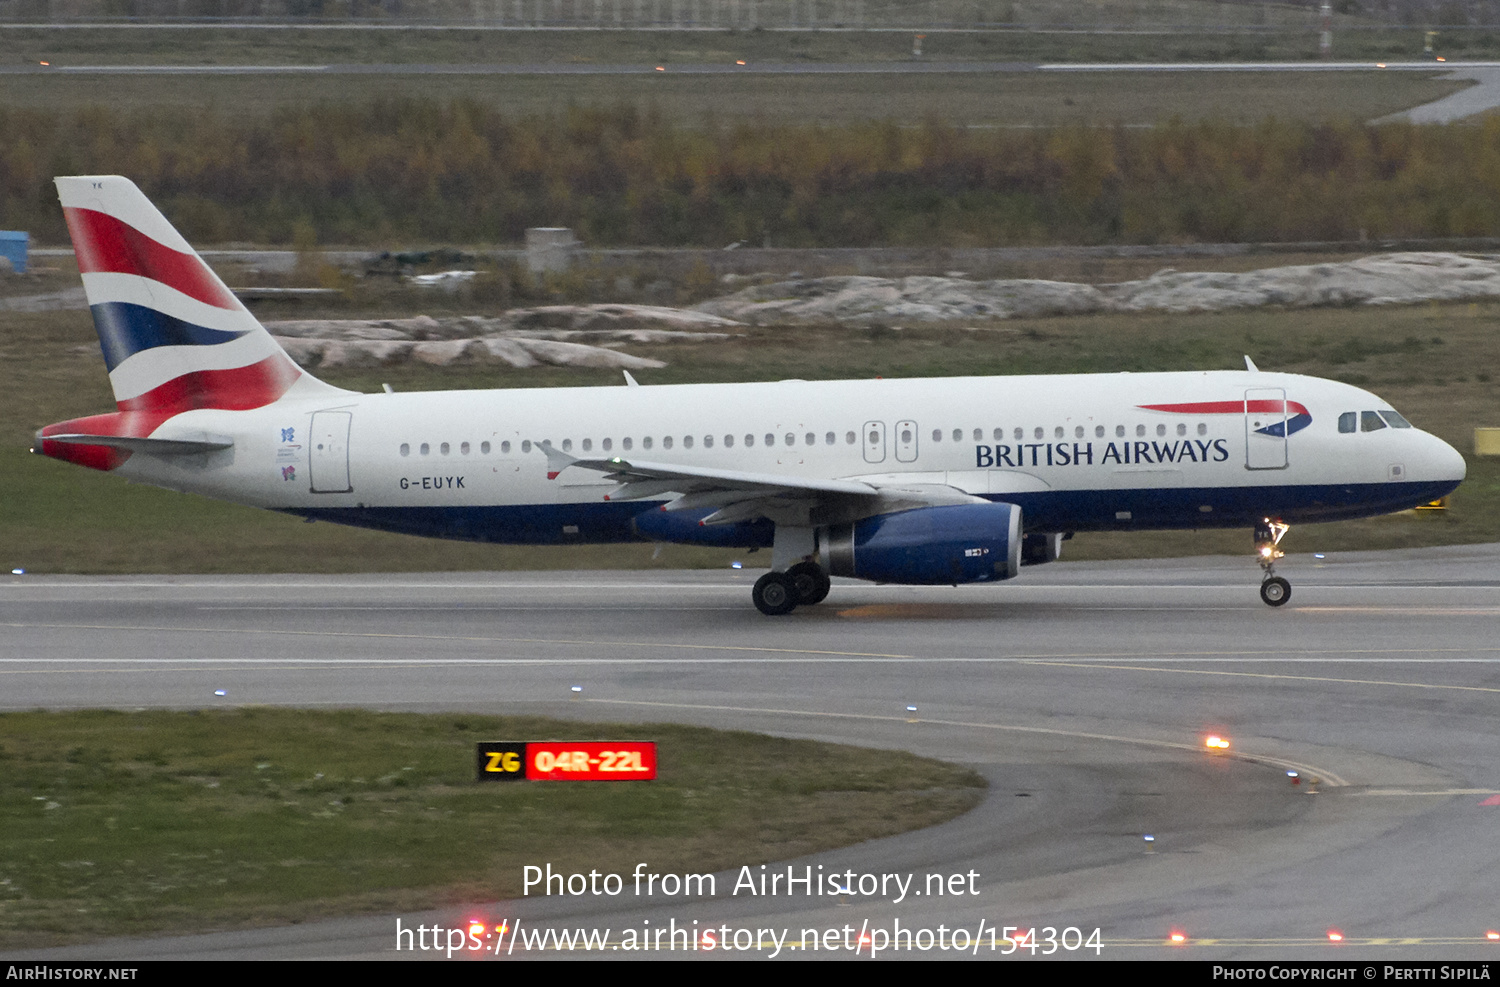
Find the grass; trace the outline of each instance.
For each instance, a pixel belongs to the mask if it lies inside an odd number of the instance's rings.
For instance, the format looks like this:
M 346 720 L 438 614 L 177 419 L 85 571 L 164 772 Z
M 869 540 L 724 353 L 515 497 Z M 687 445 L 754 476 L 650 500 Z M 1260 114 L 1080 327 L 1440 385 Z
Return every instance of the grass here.
M 0 714 L 0 949 L 30 949 L 103 937 L 250 927 L 364 912 L 408 911 L 521 896 L 522 866 L 547 862 L 560 872 L 629 873 L 643 860 L 657 873 L 704 873 L 791 857 L 941 823 L 978 804 L 985 782 L 972 771 L 908 754 L 671 725 L 586 725 L 534 718 L 244 708 L 239 710 L 33 713 Z M 645 783 L 474 784 L 474 744 L 491 740 L 657 740 L 660 777 Z
M 349 103 L 387 97 L 476 100 L 518 115 L 557 113 L 573 105 L 632 106 L 692 125 L 708 119 L 827 124 L 882 118 L 915 123 L 931 118 L 972 126 L 1041 126 L 1070 123 L 1149 124 L 1175 117 L 1185 120 L 1213 119 L 1249 123 L 1271 117 L 1300 120 L 1371 119 L 1439 99 L 1469 85 L 1414 72 L 1298 73 L 1025 73 L 862 75 L 651 75 L 647 76 L 401 75 L 378 74 L 299 76 L 232 75 L 192 77 L 191 84 L 161 76 L 6 75 L 6 105 L 69 112 L 104 104 L 116 111 L 158 109 L 167 112 L 247 106 L 263 111 L 290 104 Z
M 1418 425 L 1469 453 L 1473 427 L 1498 425 L 1491 371 L 1500 361 L 1500 302 L 1416 306 L 1017 320 L 966 327 L 755 329 L 728 343 L 660 346 L 630 345 L 628 351 L 668 361 L 666 369 L 635 372 L 643 383 L 918 376 L 1223 369 L 1242 366 L 1248 352 L 1260 367 L 1343 380 L 1376 391 Z M 720 566 L 743 553 L 670 546 L 639 545 L 539 548 L 472 545 L 304 523 L 284 516 L 137 485 L 25 453 L 36 427 L 49 423 L 113 407 L 92 326 L 86 313 L 0 313 L 0 391 L 10 397 L 0 411 L 1 566 L 37 572 L 319 572 Z M 1296 527 L 1285 546 L 1292 552 L 1391 548 L 1500 541 L 1500 461 L 1469 457 L 1469 476 L 1445 512 Z M 386 381 L 400 390 L 578 385 L 619 386 L 618 372 L 591 369 L 407 366 L 326 373 L 331 383 L 374 392 Z M 1068 558 L 1160 557 L 1247 551 L 1249 531 L 1078 535 L 1067 547 Z M 410 313 L 434 299 L 382 291 L 379 314 Z M 353 300 L 325 312 L 345 316 L 367 313 L 357 291 Z M 286 308 L 262 314 L 287 318 Z M 463 298 L 444 303 L 462 309 Z

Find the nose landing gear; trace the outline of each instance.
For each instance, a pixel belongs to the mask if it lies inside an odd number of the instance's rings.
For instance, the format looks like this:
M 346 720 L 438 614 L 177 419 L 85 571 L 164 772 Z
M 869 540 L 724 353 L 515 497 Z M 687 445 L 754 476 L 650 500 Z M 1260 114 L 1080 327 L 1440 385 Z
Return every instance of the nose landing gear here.
M 1274 562 L 1285 555 L 1277 546 L 1289 529 L 1289 525 L 1279 521 L 1266 518 L 1255 526 L 1254 539 L 1258 561 L 1263 571 L 1263 580 L 1259 591 L 1264 604 L 1275 607 L 1283 606 L 1290 598 L 1291 592 L 1288 580 L 1274 574 Z

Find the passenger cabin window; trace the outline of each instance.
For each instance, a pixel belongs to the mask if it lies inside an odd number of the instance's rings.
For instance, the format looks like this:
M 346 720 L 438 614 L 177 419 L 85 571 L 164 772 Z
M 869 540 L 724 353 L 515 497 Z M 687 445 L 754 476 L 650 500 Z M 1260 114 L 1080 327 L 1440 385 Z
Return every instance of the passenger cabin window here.
M 449 454 L 450 450 L 450 446 L 448 442 L 441 443 L 439 448 L 440 454 L 445 456 Z
M 466 441 L 460 444 L 460 453 L 467 456 L 470 452 L 470 443 Z
M 693 437 L 690 435 L 684 437 L 683 442 L 684 448 L 691 449 L 694 443 Z M 666 440 L 670 442 L 670 439 Z
M 1340 433 L 1354 433 L 1357 429 L 1357 413 L 1353 412 L 1347 412 L 1340 414 L 1338 421 L 1338 429 Z
M 1124 437 L 1126 433 L 1125 426 L 1121 425 L 1117 425 L 1115 431 L 1116 437 Z
M 1160 437 L 1164 437 L 1166 434 L 1166 424 L 1158 424 L 1156 428 L 1156 434 Z
M 753 434 L 747 434 L 744 439 L 744 443 L 746 447 L 753 447 L 755 443 L 755 438 Z
M 726 448 L 732 448 L 734 445 L 734 437 L 731 433 L 724 436 L 724 444 Z
M 962 430 L 955 428 L 953 431 L 953 441 L 958 442 L 962 442 Z
M 564 439 L 562 442 L 562 449 L 565 451 L 571 451 L 572 445 L 571 439 Z
M 856 441 L 856 434 L 853 430 L 846 433 L 846 444 L 853 445 Z
M 1387 428 L 1386 423 L 1381 419 L 1380 415 L 1373 411 L 1363 411 L 1361 414 L 1361 432 L 1369 432 Z
M 665 436 L 662 441 L 663 449 L 671 449 L 673 446 L 673 438 L 670 436 Z M 648 443 L 651 440 L 647 439 Z
M 711 435 L 705 435 L 703 438 L 703 442 L 704 448 L 713 448 L 714 444 L 714 437 Z
M 504 440 L 501 444 L 501 452 L 504 454 L 509 454 L 511 450 L 511 444 L 509 440 Z M 489 451 L 486 447 L 485 452 Z
M 932 436 L 933 442 L 941 442 L 942 438 L 942 433 L 940 429 L 934 429 Z M 875 441 L 873 438 L 871 442 Z
M 399 448 L 400 454 L 401 456 L 405 457 L 410 455 L 410 445 L 407 443 L 402 443 Z
M 1099 425 L 1095 427 L 1095 435 L 1098 439 L 1104 437 L 1105 433 L 1105 426 Z
M 836 444 L 836 434 L 830 430 L 825 436 L 825 445 L 831 446 Z
M 612 447 L 612 438 L 604 438 L 601 442 L 601 447 L 603 451 L 611 451 Z
M 420 455 L 425 456 L 429 455 L 430 451 L 430 447 L 428 443 L 422 443 L 419 448 Z
M 630 437 L 624 437 L 622 440 L 622 450 L 628 451 L 632 449 L 633 445 L 633 439 Z

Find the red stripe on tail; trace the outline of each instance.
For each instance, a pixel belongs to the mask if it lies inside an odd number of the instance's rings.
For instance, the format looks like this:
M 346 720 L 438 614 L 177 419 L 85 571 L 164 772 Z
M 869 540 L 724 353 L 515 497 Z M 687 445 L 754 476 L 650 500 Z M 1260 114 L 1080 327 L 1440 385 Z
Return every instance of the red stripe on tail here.
M 143 412 L 167 412 L 168 416 L 195 409 L 249 410 L 269 404 L 280 398 L 301 375 L 301 371 L 285 356 L 278 353 L 254 364 L 232 369 L 196 371 L 182 375 L 138 396 L 118 402 L 120 411 Z
M 113 216 L 92 209 L 64 208 L 81 273 L 121 273 L 142 276 L 159 282 L 202 302 L 223 309 L 235 310 L 240 307 L 237 300 L 198 257 L 167 247 Z

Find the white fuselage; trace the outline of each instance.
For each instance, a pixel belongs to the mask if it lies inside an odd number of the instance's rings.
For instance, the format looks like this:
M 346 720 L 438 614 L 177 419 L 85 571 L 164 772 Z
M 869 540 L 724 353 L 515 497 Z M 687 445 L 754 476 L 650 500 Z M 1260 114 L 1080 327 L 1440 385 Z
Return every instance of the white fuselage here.
M 1026 529 L 1044 531 L 1241 526 L 1264 516 L 1326 521 L 1388 512 L 1442 496 L 1464 476 L 1463 459 L 1443 441 L 1409 426 L 1340 431 L 1340 416 L 1390 409 L 1367 391 L 1323 379 L 1261 372 L 1214 372 L 719 384 L 327 395 L 311 400 L 285 400 L 251 411 L 195 410 L 162 424 L 153 437 L 229 436 L 234 448 L 199 456 L 133 455 L 118 471 L 129 478 L 252 505 L 364 526 L 475 540 L 530 543 L 612 541 L 637 537 L 630 518 L 674 497 L 610 502 L 617 485 L 595 471 L 571 467 L 551 480 L 541 441 L 581 459 L 617 458 L 810 479 L 853 478 L 875 485 L 943 485 L 978 497 L 1021 504 Z M 1263 410 L 1281 394 L 1280 412 Z

